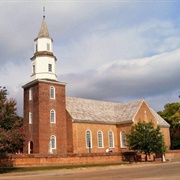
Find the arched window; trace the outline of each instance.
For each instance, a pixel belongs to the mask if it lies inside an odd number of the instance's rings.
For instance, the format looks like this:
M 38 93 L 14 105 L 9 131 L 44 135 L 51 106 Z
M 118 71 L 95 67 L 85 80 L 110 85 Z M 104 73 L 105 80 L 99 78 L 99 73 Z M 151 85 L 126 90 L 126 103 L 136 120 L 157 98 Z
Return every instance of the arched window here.
M 29 91 L 29 100 L 32 100 L 32 88 L 30 88 Z
M 56 136 L 52 135 L 51 138 L 51 149 L 56 149 Z
M 109 139 L 109 146 L 110 148 L 114 148 L 114 134 L 111 130 L 108 135 Z
M 32 112 L 29 112 L 29 124 L 32 124 Z
M 56 123 L 56 115 L 55 110 L 51 110 L 50 113 L 50 122 L 52 123 Z
M 55 99 L 55 89 L 52 85 L 50 88 L 50 97 L 51 99 Z
M 121 148 L 126 148 L 126 135 L 124 131 L 121 131 L 120 134 L 120 142 Z
M 98 148 L 103 148 L 104 146 L 103 139 L 103 135 L 102 131 L 98 131 Z
M 86 132 L 86 148 L 92 148 L 92 137 L 91 132 L 92 131 L 88 130 Z

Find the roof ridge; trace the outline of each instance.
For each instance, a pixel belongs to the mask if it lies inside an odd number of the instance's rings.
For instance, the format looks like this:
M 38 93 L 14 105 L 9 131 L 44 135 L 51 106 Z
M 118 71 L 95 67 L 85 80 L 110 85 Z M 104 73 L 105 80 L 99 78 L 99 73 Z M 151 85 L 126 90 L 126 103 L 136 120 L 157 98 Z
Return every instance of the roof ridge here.
M 106 103 L 110 103 L 118 105 L 123 105 L 131 103 L 140 101 L 141 102 L 146 101 L 143 99 L 135 100 L 127 102 L 118 102 L 108 101 L 93 99 L 85 98 L 71 97 L 66 97 L 68 100 L 68 98 L 71 99 L 78 99 L 76 100 L 80 99 L 78 100 L 84 100 L 98 102 Z

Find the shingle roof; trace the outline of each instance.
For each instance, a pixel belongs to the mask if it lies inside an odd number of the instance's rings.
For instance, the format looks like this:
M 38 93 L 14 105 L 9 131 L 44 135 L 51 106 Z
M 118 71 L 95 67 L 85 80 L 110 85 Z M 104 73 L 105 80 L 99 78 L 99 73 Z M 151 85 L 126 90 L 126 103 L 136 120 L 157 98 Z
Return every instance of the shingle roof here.
M 66 97 L 66 106 L 67 110 L 70 114 L 74 122 L 84 122 L 99 123 L 116 124 L 125 123 L 128 121 L 133 122 L 133 119 L 143 100 L 134 101 L 129 103 L 122 103 L 124 104 L 118 103 L 101 101 L 86 99 L 70 97 Z
M 43 18 L 43 19 L 40 29 L 38 36 L 39 37 L 46 37 L 50 38 L 49 34 L 46 23 L 45 18 Z
M 144 100 L 138 100 L 130 102 L 124 103 L 118 103 L 101 101 L 88 99 L 70 97 L 66 97 L 66 108 L 73 120 L 73 122 L 95 123 L 104 124 L 121 124 L 131 122 L 133 122 L 135 116 Z M 165 120 L 161 118 L 155 111 L 151 110 L 159 125 L 161 126 L 162 124 L 167 127 L 169 127 L 167 123 L 163 121 Z
M 170 125 L 158 114 L 151 108 L 150 109 L 151 111 L 157 121 L 158 126 L 163 127 L 170 127 Z

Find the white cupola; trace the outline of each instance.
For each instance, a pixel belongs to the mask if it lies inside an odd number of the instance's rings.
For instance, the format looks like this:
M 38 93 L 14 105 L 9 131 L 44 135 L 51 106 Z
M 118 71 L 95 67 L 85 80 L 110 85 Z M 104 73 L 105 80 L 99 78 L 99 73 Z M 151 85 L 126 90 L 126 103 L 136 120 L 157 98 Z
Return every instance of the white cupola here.
M 34 56 L 31 58 L 32 70 L 31 80 L 42 79 L 55 80 L 55 81 L 57 80 L 56 71 L 56 60 L 57 60 L 53 53 L 53 40 L 49 35 L 45 19 L 45 16 L 43 16 L 43 20 L 41 26 L 38 36 L 34 41 Z

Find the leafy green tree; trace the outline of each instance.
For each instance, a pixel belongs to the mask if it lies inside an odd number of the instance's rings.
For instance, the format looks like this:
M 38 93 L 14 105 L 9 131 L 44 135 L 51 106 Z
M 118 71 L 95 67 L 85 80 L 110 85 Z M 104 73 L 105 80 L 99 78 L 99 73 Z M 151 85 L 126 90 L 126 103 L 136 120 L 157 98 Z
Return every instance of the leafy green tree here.
M 7 96 L 8 95 L 7 91 L 5 87 L 0 87 L 0 153 L 13 153 L 19 151 L 17 150 L 22 150 L 24 138 L 23 129 L 23 119 L 18 116 L 16 111 L 17 111 L 16 105 L 16 101 L 13 99 L 12 98 L 8 99 Z
M 162 154 L 161 155 L 165 153 L 166 149 L 163 135 L 162 134 L 159 127 L 155 128 L 154 129 L 154 124 L 151 122 L 148 123 L 144 122 L 139 122 L 133 126 L 132 127 L 130 133 L 131 134 L 127 134 L 127 141 L 130 148 L 130 149 L 138 151 L 145 154 L 147 160 L 147 155 L 149 155 L 153 153 L 160 154 Z
M 165 120 L 170 124 L 170 128 L 171 144 L 171 149 L 180 149 L 180 104 L 179 102 L 175 102 L 173 103 L 169 103 L 164 106 L 164 110 L 163 111 L 159 111 L 158 114 Z

